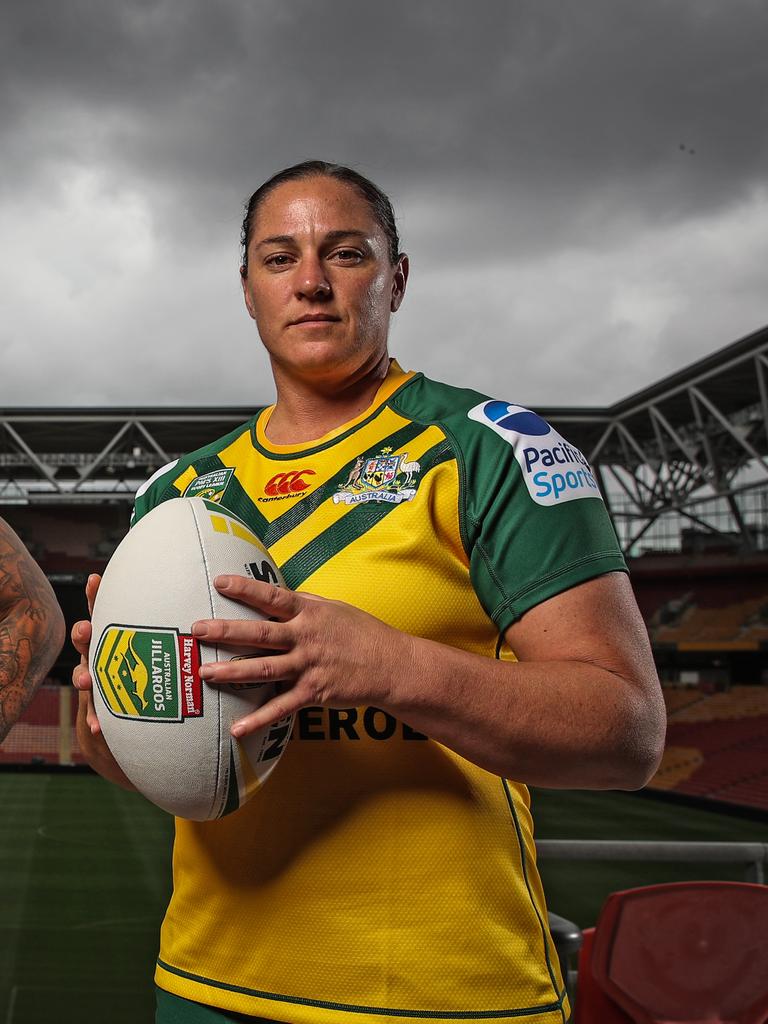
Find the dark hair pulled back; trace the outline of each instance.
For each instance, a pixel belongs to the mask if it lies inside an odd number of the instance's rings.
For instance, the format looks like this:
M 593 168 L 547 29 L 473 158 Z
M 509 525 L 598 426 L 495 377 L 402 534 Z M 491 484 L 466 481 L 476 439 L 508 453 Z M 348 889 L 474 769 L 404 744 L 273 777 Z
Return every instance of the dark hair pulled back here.
M 315 177 L 329 177 L 343 182 L 353 187 L 366 201 L 388 240 L 389 256 L 392 265 L 396 265 L 400 252 L 400 243 L 393 209 L 388 196 L 371 181 L 351 168 L 342 165 L 319 160 L 309 160 L 281 170 L 266 181 L 253 193 L 245 205 L 245 212 L 241 232 L 242 260 L 242 272 L 247 274 L 248 248 L 251 240 L 253 225 L 260 205 L 271 192 L 285 182 Z

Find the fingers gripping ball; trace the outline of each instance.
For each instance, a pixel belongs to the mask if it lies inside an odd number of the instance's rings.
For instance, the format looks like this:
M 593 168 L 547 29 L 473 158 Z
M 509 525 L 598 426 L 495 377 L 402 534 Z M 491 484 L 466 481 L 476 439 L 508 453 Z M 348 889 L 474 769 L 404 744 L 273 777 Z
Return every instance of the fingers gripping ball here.
M 106 742 L 123 771 L 140 792 L 167 812 L 196 820 L 215 819 L 239 808 L 264 782 L 279 760 L 291 732 L 290 717 L 238 740 L 230 735 L 231 724 L 275 695 L 271 684 L 246 687 L 210 686 L 199 678 L 199 665 L 207 661 L 226 661 L 247 655 L 242 646 L 236 649 L 202 642 L 191 636 L 191 624 L 200 618 L 263 619 L 260 613 L 219 594 L 212 582 L 218 574 L 267 576 L 282 584 L 280 574 L 261 542 L 241 520 L 220 506 L 201 498 L 178 498 L 163 503 L 141 519 L 117 548 L 105 572 L 93 610 L 90 661 L 95 709 Z

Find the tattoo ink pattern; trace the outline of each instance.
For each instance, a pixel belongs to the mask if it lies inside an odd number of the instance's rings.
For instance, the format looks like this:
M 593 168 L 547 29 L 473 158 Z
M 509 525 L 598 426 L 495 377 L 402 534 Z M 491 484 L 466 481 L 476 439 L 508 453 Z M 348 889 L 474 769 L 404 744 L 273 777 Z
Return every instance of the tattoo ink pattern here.
M 49 583 L 22 543 L 9 526 L 0 519 L 0 743 L 26 707 L 59 653 L 63 640 L 63 618 Z

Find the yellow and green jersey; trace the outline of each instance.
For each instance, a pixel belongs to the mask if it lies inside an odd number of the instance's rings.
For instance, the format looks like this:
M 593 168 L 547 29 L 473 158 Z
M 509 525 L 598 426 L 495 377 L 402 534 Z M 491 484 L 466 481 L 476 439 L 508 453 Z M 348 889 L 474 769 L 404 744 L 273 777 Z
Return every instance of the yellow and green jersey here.
M 546 919 L 525 785 L 492 775 L 376 707 L 337 709 L 315 707 L 299 712 L 288 747 L 268 783 L 241 810 L 214 822 L 176 821 L 173 894 L 163 926 L 156 978 L 161 989 L 219 1008 L 296 1024 L 480 1020 L 553 1024 L 567 1020 L 568 1008 Z M 514 658 L 502 640 L 505 629 L 535 604 L 594 576 L 625 566 L 587 460 L 542 420 L 528 410 L 405 372 L 394 362 L 372 405 L 357 419 L 308 444 L 274 446 L 265 435 L 271 408 L 261 410 L 240 429 L 159 471 L 137 495 L 136 518 L 172 496 L 204 494 L 240 516 L 265 543 L 291 588 L 354 604 L 401 630 L 492 658 Z

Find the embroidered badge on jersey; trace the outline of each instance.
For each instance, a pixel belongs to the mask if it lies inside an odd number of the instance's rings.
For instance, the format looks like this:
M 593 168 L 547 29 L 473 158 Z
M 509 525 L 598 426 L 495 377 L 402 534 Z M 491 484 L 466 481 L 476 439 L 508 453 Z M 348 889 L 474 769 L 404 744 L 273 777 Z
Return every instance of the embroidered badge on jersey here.
M 580 450 L 567 442 L 556 430 L 534 412 L 519 406 L 499 401 L 487 401 L 476 406 L 467 413 L 468 417 L 492 429 L 512 447 L 530 495 L 539 505 L 552 506 L 575 499 L 589 497 L 602 497 L 588 461 Z
M 419 461 L 408 461 L 408 453 L 392 454 L 392 448 L 383 448 L 378 455 L 371 457 L 362 456 L 358 457 L 346 481 L 332 497 L 335 504 L 343 503 L 350 505 L 373 501 L 394 504 L 412 500 L 417 492 L 413 485 L 421 468 Z
M 200 497 L 217 503 L 221 503 L 225 491 L 234 473 L 234 468 L 225 467 L 221 469 L 214 470 L 199 476 L 192 480 L 183 492 L 183 496 L 192 497 Z

